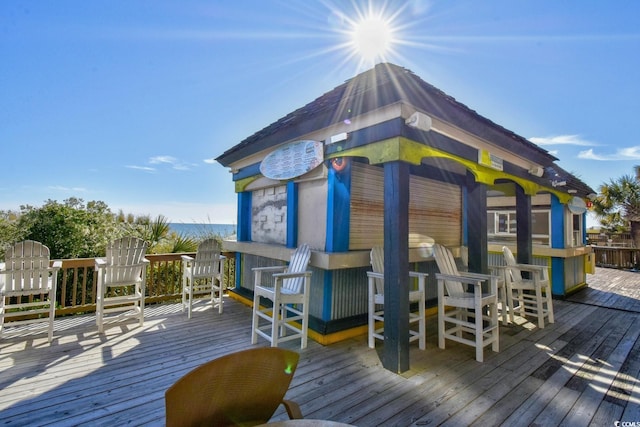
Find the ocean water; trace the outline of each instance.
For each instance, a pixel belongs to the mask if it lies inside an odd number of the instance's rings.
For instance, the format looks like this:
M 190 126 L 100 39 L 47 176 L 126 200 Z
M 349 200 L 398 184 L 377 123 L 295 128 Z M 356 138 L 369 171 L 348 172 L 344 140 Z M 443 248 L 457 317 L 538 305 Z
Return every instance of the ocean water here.
M 236 234 L 236 224 L 219 224 L 197 223 L 170 223 L 169 225 L 171 230 L 179 234 L 195 237 L 200 237 L 212 235 L 219 235 L 222 237 L 227 237 Z

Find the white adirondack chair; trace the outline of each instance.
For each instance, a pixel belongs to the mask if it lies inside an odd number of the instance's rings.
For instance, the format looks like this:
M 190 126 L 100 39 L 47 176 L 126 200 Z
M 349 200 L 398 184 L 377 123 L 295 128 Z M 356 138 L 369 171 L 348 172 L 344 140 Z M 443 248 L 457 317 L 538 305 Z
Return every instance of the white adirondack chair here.
M 5 331 L 4 324 L 13 318 L 27 314 L 37 315 L 36 318 L 11 321 L 11 325 L 18 325 L 38 323 L 47 323 L 48 341 L 52 342 L 55 313 L 57 280 L 58 272 L 62 265 L 61 261 L 55 261 L 50 268 L 50 252 L 48 247 L 39 242 L 26 240 L 7 248 L 5 255 L 5 262 L 0 264 L 0 338 Z M 46 318 L 40 318 L 41 314 L 46 314 Z M 27 301 L 23 300 L 27 297 Z
M 256 344 L 258 335 L 269 341 L 272 347 L 278 347 L 277 343 L 300 338 L 302 349 L 306 348 L 308 333 L 309 299 L 311 271 L 307 271 L 311 253 L 308 245 L 303 244 L 293 252 L 288 266 L 259 267 L 253 268 L 254 274 L 254 294 L 252 324 L 252 344 Z M 261 277 L 264 272 L 272 273 L 274 281 L 273 285 L 264 284 Z M 272 301 L 272 307 L 260 307 L 260 296 Z M 301 321 L 301 328 L 295 327 L 293 322 Z M 265 325 L 260 325 L 260 318 L 269 322 Z M 289 330 L 293 334 L 287 334 Z
M 374 348 L 376 338 L 384 341 L 384 326 L 376 328 L 376 322 L 380 322 L 384 323 L 384 252 L 383 247 L 373 247 L 370 253 L 370 261 L 373 271 L 367 272 L 368 280 L 368 344 L 370 348 Z M 418 341 L 419 349 L 424 350 L 426 346 L 425 287 L 425 282 L 428 274 L 414 271 L 409 271 L 409 278 L 417 278 L 417 289 L 413 290 L 409 292 L 409 304 L 416 303 L 418 312 L 409 312 L 409 325 L 416 323 L 418 324 L 418 331 L 409 329 L 409 342 Z
M 221 250 L 219 243 L 213 238 L 209 238 L 201 242 L 198 247 L 195 258 L 186 255 L 182 255 L 183 273 L 182 306 L 182 312 L 188 306 L 188 317 L 190 320 L 192 313 L 192 306 L 194 298 L 204 295 L 210 298 L 213 307 L 217 298 L 218 304 L 218 311 L 221 315 L 223 311 L 224 275 L 224 263 L 227 258 L 220 254 Z
M 113 241 L 108 244 L 105 258 L 97 258 L 95 266 L 98 276 L 96 296 L 96 321 L 99 332 L 103 333 L 105 314 L 120 313 L 119 315 L 109 317 L 109 320 L 123 320 L 131 317 L 138 320 L 141 327 L 144 322 L 144 314 L 146 271 L 149 262 L 145 257 L 147 246 L 146 242 L 141 239 L 130 237 L 125 237 Z
M 475 347 L 476 351 L 476 360 L 481 363 L 483 359 L 484 346 L 491 345 L 494 352 L 499 352 L 498 292 L 498 276 L 473 273 L 462 273 L 458 271 L 453 254 L 445 247 L 437 243 L 434 247 L 434 254 L 440 273 L 436 274 L 438 289 L 438 327 L 439 347 L 444 349 L 446 339 L 458 342 Z M 482 287 L 483 282 L 488 284 L 488 292 L 483 292 Z M 465 290 L 470 285 L 474 286 L 472 293 Z
M 510 314 L 512 323 L 513 321 L 514 312 L 518 312 L 522 317 L 531 316 L 537 318 L 539 328 L 545 328 L 545 317 L 549 323 L 554 323 L 554 317 L 551 284 L 549 279 L 547 267 L 535 265 L 517 263 L 510 249 L 505 246 L 503 250 L 507 271 L 506 277 L 507 281 L 507 295 L 510 299 L 509 304 L 511 308 Z M 529 278 L 523 278 L 523 272 L 529 273 Z M 517 304 L 514 302 L 514 293 L 515 291 Z

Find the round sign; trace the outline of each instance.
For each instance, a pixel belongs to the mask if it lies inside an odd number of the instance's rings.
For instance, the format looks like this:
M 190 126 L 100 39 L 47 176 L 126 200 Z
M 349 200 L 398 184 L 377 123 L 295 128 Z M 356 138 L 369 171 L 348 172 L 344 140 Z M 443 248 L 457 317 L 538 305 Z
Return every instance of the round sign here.
M 587 209 L 585 201 L 581 198 L 576 196 L 574 196 L 569 202 L 567 206 L 571 213 L 576 214 L 583 214 Z

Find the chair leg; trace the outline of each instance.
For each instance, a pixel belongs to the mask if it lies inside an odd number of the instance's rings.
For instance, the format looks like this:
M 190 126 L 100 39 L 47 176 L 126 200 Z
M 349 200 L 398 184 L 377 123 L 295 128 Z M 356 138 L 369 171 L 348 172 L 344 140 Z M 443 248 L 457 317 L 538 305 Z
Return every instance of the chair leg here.
M 374 336 L 375 326 L 375 321 L 374 317 L 375 309 L 375 298 L 373 286 L 373 279 L 369 277 L 368 307 L 368 344 L 369 348 L 375 348 L 375 340 Z
M 475 305 L 475 317 L 474 315 L 475 329 L 474 333 L 475 337 L 476 357 L 477 362 L 483 362 L 483 314 L 482 307 L 478 302 Z
M 547 305 L 548 319 L 549 323 L 554 323 L 554 317 L 552 295 L 551 287 L 549 285 L 546 290 Z
M 499 352 L 499 322 L 497 310 L 497 299 L 494 304 L 494 308 L 491 311 L 491 320 L 493 329 L 491 335 L 492 341 L 493 339 L 492 346 L 492 350 L 495 352 Z
M 140 318 L 139 325 L 142 326 L 144 325 L 144 319 L 145 297 L 145 278 L 144 275 L 142 280 L 137 286 L 139 290 L 140 294 L 139 293 L 140 298 L 138 304 L 138 305 L 140 312 Z
M 183 276 L 182 291 L 182 312 L 184 312 L 186 303 L 186 295 L 188 283 L 187 280 L 188 280 L 186 276 Z
M 426 322 L 425 303 L 424 298 L 421 298 L 419 302 L 418 301 L 419 307 L 419 314 L 420 318 L 418 323 L 419 331 L 419 350 L 425 350 L 426 346 Z
M 0 296 L 0 338 L 2 337 L 4 330 L 5 309 L 5 298 L 4 296 Z
M 217 290 L 218 297 L 218 310 L 219 314 L 222 314 L 223 310 L 223 294 L 224 288 L 223 283 L 222 276 L 219 276 L 218 281 L 218 285 L 217 289 L 214 286 L 216 278 L 212 279 L 212 292 L 216 292 Z
M 273 304 L 272 314 L 271 323 L 272 321 L 271 328 L 271 347 L 277 347 L 278 343 L 278 338 L 280 333 L 279 329 L 280 329 L 279 319 L 280 315 L 280 311 L 282 310 L 281 305 L 279 300 L 275 300 Z
M 48 337 L 48 341 L 50 344 L 53 339 L 53 331 L 55 315 L 55 297 L 51 294 L 54 292 L 50 292 L 49 297 L 49 316 Z
M 445 328 L 444 319 L 445 315 L 444 310 L 445 310 L 444 299 L 444 291 L 443 284 L 442 280 L 438 280 L 438 285 L 437 283 L 438 291 L 438 340 L 439 348 L 445 349 Z
M 303 310 L 302 329 L 301 334 L 302 332 L 301 343 L 301 349 L 305 349 L 307 347 L 308 335 L 308 325 L 309 309 L 309 305 L 306 301 L 303 305 Z
M 537 286 L 535 292 L 538 323 L 539 328 L 545 328 L 545 317 L 542 290 L 540 286 Z
M 515 322 L 514 317 L 514 312 L 513 291 L 510 284 L 510 283 L 506 283 L 506 291 L 507 303 L 509 314 L 510 321 L 512 324 Z
M 192 280 L 188 289 L 187 302 L 187 304 L 188 318 L 191 319 L 192 315 L 193 293 L 193 286 L 194 284 Z
M 251 343 L 256 345 L 257 341 L 257 332 L 258 324 L 259 320 L 257 312 L 259 309 L 259 294 L 258 294 L 254 292 L 254 297 L 252 315 L 252 328 Z
M 96 301 L 96 321 L 98 328 L 99 333 L 104 333 L 103 321 L 104 299 L 104 292 L 101 279 L 99 279 L 97 288 Z

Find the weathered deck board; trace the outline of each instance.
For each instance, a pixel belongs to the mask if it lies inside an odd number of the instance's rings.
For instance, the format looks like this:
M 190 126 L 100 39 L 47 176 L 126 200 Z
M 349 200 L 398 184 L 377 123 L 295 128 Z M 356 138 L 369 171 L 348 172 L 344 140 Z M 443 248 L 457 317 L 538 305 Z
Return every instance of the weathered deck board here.
M 640 421 L 640 274 L 599 268 L 597 274 L 589 277 L 591 286 L 565 301 L 555 300 L 556 323 L 541 329 L 519 317 L 514 325 L 501 327 L 500 353 L 486 351 L 484 364 L 476 363 L 473 348 L 447 342 L 446 350 L 437 349 L 435 316 L 428 319 L 427 350 L 411 346 L 411 369 L 399 376 L 381 368 L 382 344 L 369 350 L 364 336 L 325 347 L 311 341 L 307 349 L 301 351 L 295 341 L 284 345 L 301 353 L 301 359 L 287 397 L 297 401 L 306 417 L 342 421 L 359 426 L 458 425 L 612 425 L 615 420 Z M 57 319 L 54 343 L 49 347 L 45 334 L 25 334 L 0 340 L 0 425 L 164 425 L 164 391 L 182 375 L 201 364 L 225 354 L 250 347 L 250 308 L 229 299 L 222 316 L 199 302 L 190 321 L 177 304 L 148 306 L 145 326 L 137 327 L 136 322 L 107 328 L 104 335 L 98 334 L 93 317 L 79 316 Z M 280 408 L 273 420 L 287 418 Z

